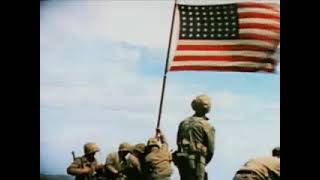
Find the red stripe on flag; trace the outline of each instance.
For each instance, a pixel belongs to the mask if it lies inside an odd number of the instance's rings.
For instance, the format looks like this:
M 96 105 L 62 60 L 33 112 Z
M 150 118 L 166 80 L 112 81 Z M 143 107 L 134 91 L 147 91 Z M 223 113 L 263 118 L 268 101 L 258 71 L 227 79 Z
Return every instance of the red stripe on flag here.
M 243 72 L 259 72 L 259 71 L 272 73 L 275 72 L 275 67 L 271 68 L 273 69 L 266 68 L 262 68 L 244 67 L 226 67 L 208 66 L 174 66 L 170 67 L 169 71 L 209 71 L 226 71 Z
M 280 12 L 279 8 L 281 7 L 277 4 L 267 4 L 263 3 L 265 4 L 259 3 L 238 3 L 238 8 L 261 8 L 273 10 L 277 12 Z
M 272 51 L 275 49 L 273 48 L 268 48 L 259 46 L 251 45 L 178 45 L 177 48 L 177 50 L 197 50 L 201 51 L 216 50 L 226 50 L 230 51 L 235 50 L 245 50 L 262 51 Z
M 264 41 L 276 43 L 280 41 L 279 39 L 268 36 L 261 35 L 252 33 L 242 33 L 244 34 L 239 34 L 239 38 L 242 39 L 247 39 L 262 40 Z
M 280 25 L 271 25 L 265 24 L 249 23 L 242 23 L 244 24 L 239 24 L 240 29 L 249 29 L 253 28 L 254 29 L 258 29 L 271 30 L 276 32 L 280 32 Z
M 221 61 L 240 62 L 253 62 L 264 63 L 268 63 L 276 65 L 277 63 L 277 61 L 271 58 L 262 58 L 246 56 L 175 56 L 173 60 L 174 61 Z
M 239 18 L 260 18 L 271 19 L 275 20 L 280 21 L 280 16 L 270 14 L 256 13 L 239 13 Z

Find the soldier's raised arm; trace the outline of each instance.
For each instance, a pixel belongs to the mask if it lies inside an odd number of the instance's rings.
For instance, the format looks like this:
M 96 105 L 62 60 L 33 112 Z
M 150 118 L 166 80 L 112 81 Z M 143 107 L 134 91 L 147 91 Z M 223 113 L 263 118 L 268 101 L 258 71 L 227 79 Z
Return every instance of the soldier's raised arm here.
M 76 176 L 76 175 L 80 175 L 82 174 L 81 167 L 81 163 L 80 159 L 75 159 L 74 162 L 73 161 L 67 169 L 67 172 L 68 174 Z
M 156 130 L 159 135 L 161 144 L 163 145 L 161 146 L 167 149 L 169 149 L 169 145 L 166 138 L 161 129 L 157 128 Z
M 139 172 L 141 172 L 142 171 L 140 162 L 139 162 L 138 158 L 132 155 L 130 155 L 128 161 L 129 159 L 130 167 L 131 165 L 133 169 L 134 168 Z
M 76 176 L 81 175 L 89 174 L 90 172 L 90 168 L 86 167 L 82 167 L 81 160 L 82 159 L 78 158 L 72 163 L 71 164 L 67 169 L 67 172 L 68 174 Z

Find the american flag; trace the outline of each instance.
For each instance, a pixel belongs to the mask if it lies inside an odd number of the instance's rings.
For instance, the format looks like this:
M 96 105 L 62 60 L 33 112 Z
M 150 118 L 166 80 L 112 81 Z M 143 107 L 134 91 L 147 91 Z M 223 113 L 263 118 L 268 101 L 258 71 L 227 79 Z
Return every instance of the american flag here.
M 200 70 L 209 71 L 227 71 L 256 72 L 260 71 L 267 72 L 274 72 L 277 64 L 276 60 L 272 58 L 280 42 L 280 8 L 279 4 L 263 3 L 233 3 L 231 4 L 209 5 L 177 5 L 176 19 L 175 23 L 178 28 L 178 36 L 172 60 L 169 67 L 169 71 L 196 71 Z

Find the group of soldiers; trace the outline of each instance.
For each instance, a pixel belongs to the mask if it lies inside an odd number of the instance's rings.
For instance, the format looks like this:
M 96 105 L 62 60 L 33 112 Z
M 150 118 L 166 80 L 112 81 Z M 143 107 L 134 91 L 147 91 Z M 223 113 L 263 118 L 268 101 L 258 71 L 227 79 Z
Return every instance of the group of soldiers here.
M 205 115 L 211 110 L 211 101 L 209 96 L 205 95 L 199 95 L 192 101 L 191 106 L 196 113 L 181 122 L 178 129 L 177 138 L 177 150 L 173 152 L 170 151 L 168 143 L 164 134 L 160 129 L 156 129 L 156 136 L 149 139 L 146 144 L 142 143 L 131 145 L 125 142 L 120 144 L 117 152 L 110 153 L 107 157 L 105 164 L 99 164 L 95 158 L 95 153 L 101 150 L 95 143 L 88 143 L 84 145 L 84 155 L 75 159 L 67 169 L 67 173 L 71 175 L 76 176 L 76 180 L 169 180 L 173 172 L 172 162 L 178 168 L 181 180 L 208 180 L 208 175 L 205 169 L 210 162 L 214 154 L 215 144 L 215 128 L 209 122 L 209 118 Z M 280 180 L 280 147 L 275 147 L 272 152 L 272 156 L 257 158 L 249 160 L 242 168 L 235 173 L 234 180 Z

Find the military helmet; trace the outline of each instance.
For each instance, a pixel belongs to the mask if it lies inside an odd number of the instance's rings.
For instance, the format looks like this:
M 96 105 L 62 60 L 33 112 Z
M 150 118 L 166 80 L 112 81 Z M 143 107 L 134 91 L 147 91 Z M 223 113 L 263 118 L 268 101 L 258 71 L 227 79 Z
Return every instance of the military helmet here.
M 280 156 L 280 147 L 275 147 L 272 151 L 272 155 L 275 156 L 281 157 Z
M 119 146 L 118 152 L 119 151 L 130 151 L 131 149 L 131 147 L 129 143 L 125 142 L 123 144 L 122 142 Z
M 211 99 L 208 95 L 204 94 L 198 96 L 192 101 L 191 105 L 193 109 L 193 110 L 198 111 L 202 111 L 206 113 L 208 113 L 210 111 L 211 105 Z
M 144 153 L 145 151 L 145 147 L 146 147 L 144 143 L 138 143 L 140 144 L 136 144 L 134 148 L 134 150 L 139 152 L 140 153 Z
M 84 152 L 85 154 L 89 154 L 94 153 L 100 151 L 100 150 L 96 143 L 89 142 L 91 143 L 86 143 L 84 146 Z
M 155 138 L 150 138 L 147 143 L 148 148 L 149 147 L 152 146 L 156 146 L 160 148 L 161 146 L 160 142 Z

